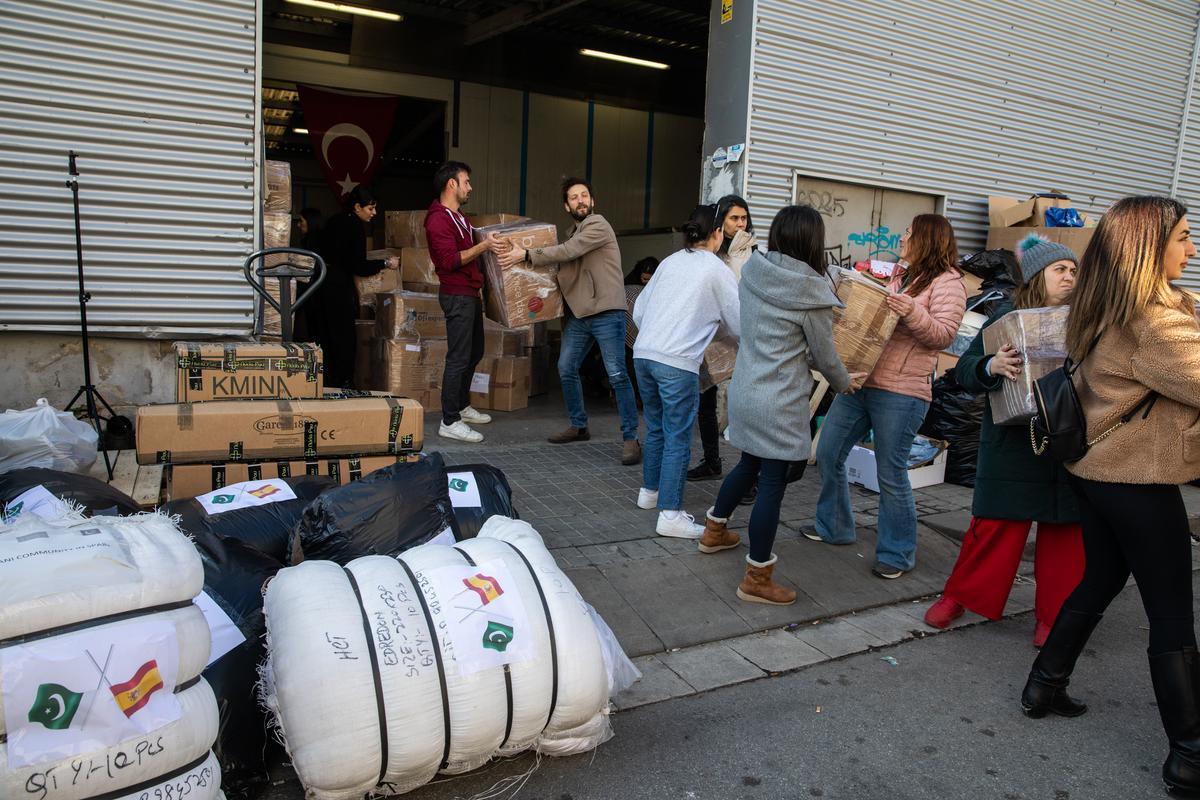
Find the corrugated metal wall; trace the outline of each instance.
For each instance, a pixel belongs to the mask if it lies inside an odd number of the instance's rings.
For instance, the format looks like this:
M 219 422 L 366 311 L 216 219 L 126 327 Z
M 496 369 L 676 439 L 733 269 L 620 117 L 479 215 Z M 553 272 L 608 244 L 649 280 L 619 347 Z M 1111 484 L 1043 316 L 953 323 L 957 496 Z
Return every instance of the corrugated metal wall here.
M 97 332 L 168 336 L 187 333 L 234 334 L 250 332 L 254 302 L 239 270 L 254 241 L 255 194 L 256 0 L 11 0 L 0 3 L 0 330 L 74 331 L 78 326 L 76 270 L 71 194 L 65 186 L 68 149 L 78 151 L 83 240 L 90 329 Z
M 747 194 L 757 217 L 767 219 L 791 199 L 793 171 L 947 194 L 947 211 L 965 251 L 983 247 L 986 236 L 986 195 L 1018 196 L 1055 189 L 1068 193 L 1084 210 L 1097 214 L 1118 197 L 1132 193 L 1166 193 L 1170 189 L 1199 8 L 1195 0 L 1077 0 L 965 3 L 949 0 L 831 0 L 802 4 L 791 0 L 756 0 Z M 1185 158 L 1190 182 L 1179 191 L 1200 203 L 1200 121 L 1193 112 L 1192 133 Z

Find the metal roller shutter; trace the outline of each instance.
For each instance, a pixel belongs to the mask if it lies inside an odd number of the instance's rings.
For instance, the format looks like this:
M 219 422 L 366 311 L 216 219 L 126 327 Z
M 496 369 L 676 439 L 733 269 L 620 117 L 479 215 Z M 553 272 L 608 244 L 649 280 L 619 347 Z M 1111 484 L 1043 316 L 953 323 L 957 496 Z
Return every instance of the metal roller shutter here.
M 1101 4 L 1087 0 L 963 3 L 946 0 L 833 0 L 802 4 L 789 0 L 756 0 L 756 28 L 752 71 L 747 193 L 756 213 L 767 219 L 790 200 L 793 171 L 947 194 L 947 210 L 964 252 L 985 246 L 987 194 L 1020 196 L 1053 189 L 1065 191 L 1086 211 L 1096 215 L 1117 198 L 1130 193 L 1169 192 L 1196 35 L 1198 4 L 1189 0 L 1121 1 Z M 1194 122 L 1184 162 L 1189 165 L 1193 191 L 1200 188 L 1197 158 L 1200 154 L 1200 122 Z
M 71 194 L 65 186 L 68 149 L 79 152 L 81 213 L 90 328 L 95 332 L 156 336 L 248 333 L 252 327 L 253 300 L 239 270 L 256 237 L 255 141 L 257 124 L 257 12 L 255 0 L 87 0 L 13 0 L 4 3 L 0 31 L 0 331 L 75 331 L 78 326 L 76 270 Z

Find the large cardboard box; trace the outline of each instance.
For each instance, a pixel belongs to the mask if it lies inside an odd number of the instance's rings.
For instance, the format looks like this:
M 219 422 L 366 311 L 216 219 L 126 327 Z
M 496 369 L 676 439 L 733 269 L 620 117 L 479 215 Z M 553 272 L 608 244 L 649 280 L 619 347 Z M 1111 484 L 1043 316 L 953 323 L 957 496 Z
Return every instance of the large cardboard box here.
M 470 401 L 472 406 L 478 409 L 486 409 L 504 411 L 513 411 L 528 407 L 531 368 L 530 359 L 526 357 L 497 356 L 484 358 L 476 368 L 471 385 Z
M 428 338 L 446 338 L 447 334 L 445 317 L 437 295 L 400 291 L 376 294 L 376 337 L 385 339 L 413 337 Z
M 877 282 L 852 271 L 843 270 L 836 291 L 838 298 L 845 304 L 845 308 L 835 308 L 833 329 L 835 349 L 849 373 L 871 372 L 899 321 L 899 316 L 888 308 L 886 301 L 889 291 Z
M 1035 203 L 1033 199 L 1021 201 L 1013 198 L 998 196 L 989 196 L 988 201 L 989 224 L 994 227 L 1007 227 L 1027 225 L 1035 212 Z
M 876 453 L 871 445 L 855 445 L 847 456 L 846 465 L 849 482 L 861 486 L 876 493 L 880 491 L 877 474 Z M 943 483 L 945 479 L 947 455 L 947 444 L 940 441 L 941 448 L 931 462 L 907 469 L 912 489 L 916 489 Z
M 446 339 L 408 337 L 408 338 L 374 339 L 372 343 L 372 387 L 396 396 L 408 397 L 418 401 L 427 411 L 440 410 L 441 391 L 448 343 Z
M 281 344 L 249 342 L 175 342 L 177 374 L 176 401 L 181 403 L 221 399 L 289 398 L 320 398 L 323 392 L 323 358 L 321 348 L 313 343 Z
M 435 286 L 441 284 L 427 248 L 421 247 L 405 247 L 400 251 L 401 265 L 401 278 L 403 282 L 421 283 Z
M 1004 344 L 1011 344 L 1022 354 L 1023 362 L 1021 372 L 1017 380 L 1003 380 L 1000 390 L 989 392 L 988 399 L 994 423 L 1000 425 L 1018 425 L 1027 423 L 1037 412 L 1034 391 L 1036 381 L 1063 365 L 1066 355 L 1066 330 L 1069 306 L 1058 307 L 1015 310 L 1006 314 L 983 331 L 984 350 L 988 353 L 998 352 Z
M 423 409 L 416 401 L 387 397 L 341 399 L 269 400 L 237 400 L 140 406 L 136 414 L 137 459 L 139 464 L 202 463 L 221 461 L 306 459 L 349 455 L 390 454 L 421 450 L 423 443 Z
M 292 221 L 291 213 L 286 211 L 265 212 L 262 216 L 264 248 L 289 247 Z M 262 333 L 264 337 L 277 338 L 281 335 L 281 322 L 279 313 L 269 303 L 260 300 L 263 320 Z M 253 264 L 253 268 L 278 266 L 288 261 L 288 254 L 268 255 Z M 278 302 L 280 297 L 279 279 L 266 277 L 262 279 L 264 288 L 269 295 Z
M 400 290 L 401 285 L 400 270 L 387 268 L 373 276 L 365 277 L 353 276 L 359 303 L 358 319 L 374 319 L 376 310 L 376 295 L 392 293 Z
M 238 482 L 315 475 L 329 476 L 343 485 L 385 466 L 415 457 L 410 455 L 383 455 L 379 456 L 353 456 L 344 458 L 272 461 L 255 463 L 239 462 L 221 462 L 209 464 L 181 464 L 168 466 L 166 478 L 169 499 L 174 500 L 193 498 Z
M 1015 252 L 1019 242 L 1032 232 L 1046 239 L 1063 244 L 1072 250 L 1078 258 L 1081 258 L 1096 229 L 1092 227 L 1073 228 L 1057 227 L 1052 228 L 1042 227 L 990 227 L 988 232 L 987 249 L 1007 249 Z
M 488 319 L 484 319 L 484 356 L 520 356 L 524 355 L 526 335 L 523 329 L 514 329 L 506 328 Z
M 354 372 L 352 378 L 352 382 L 355 389 L 364 390 L 370 389 L 372 385 L 372 353 L 371 344 L 374 336 L 375 324 L 373 319 L 355 319 L 356 340 Z
M 534 266 L 524 263 L 503 269 L 494 253 L 486 252 L 480 256 L 486 283 L 486 316 L 506 327 L 520 327 L 561 317 L 563 313 L 563 299 L 557 281 L 558 265 Z M 475 241 L 479 242 L 492 233 L 526 250 L 557 244 L 557 228 L 552 224 L 529 221 L 491 226 L 475 229 Z
M 290 163 L 276 160 L 266 160 L 264 168 L 267 189 L 264 199 L 264 212 L 290 212 L 292 208 L 292 188 Z
M 551 366 L 550 349 L 546 344 L 537 346 L 525 348 L 525 356 L 530 359 L 530 378 L 529 397 L 545 394 L 548 390 Z
M 714 338 L 705 351 L 700 374 L 700 388 L 701 392 L 731 379 L 736 361 L 738 347 L 737 340 Z
M 385 211 L 385 246 L 389 248 L 420 247 L 428 247 L 424 226 L 424 222 L 426 214 L 426 210 L 412 210 L 408 211 Z
M 481 228 L 510 223 L 526 221 L 530 218 L 521 215 L 508 213 L 499 213 L 497 214 L 482 214 L 469 216 L 467 219 L 474 228 Z

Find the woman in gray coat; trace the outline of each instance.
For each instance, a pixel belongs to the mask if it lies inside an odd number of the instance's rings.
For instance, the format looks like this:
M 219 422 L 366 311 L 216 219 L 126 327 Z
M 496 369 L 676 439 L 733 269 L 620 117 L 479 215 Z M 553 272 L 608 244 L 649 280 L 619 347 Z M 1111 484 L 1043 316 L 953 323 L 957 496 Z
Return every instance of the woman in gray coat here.
M 811 446 L 808 411 L 813 385 L 810 368 L 820 371 L 836 392 L 851 392 L 861 387 L 867 373 L 848 374 L 833 346 L 833 307 L 841 306 L 825 273 L 824 225 L 819 212 L 808 206 L 790 206 L 781 210 L 771 225 L 766 255 L 756 252 L 744 266 L 739 287 L 742 338 L 729 391 L 729 439 L 742 453 L 741 460 L 725 479 L 713 507 L 708 512 L 699 550 L 708 554 L 738 546 L 739 536 L 726 528 L 729 516 L 757 477 L 759 490 L 749 521 L 750 549 L 746 574 L 736 593 L 740 600 L 781 605 L 793 604 L 797 593 L 774 582 L 771 575 L 777 558 L 772 551 L 790 464 L 807 462 Z

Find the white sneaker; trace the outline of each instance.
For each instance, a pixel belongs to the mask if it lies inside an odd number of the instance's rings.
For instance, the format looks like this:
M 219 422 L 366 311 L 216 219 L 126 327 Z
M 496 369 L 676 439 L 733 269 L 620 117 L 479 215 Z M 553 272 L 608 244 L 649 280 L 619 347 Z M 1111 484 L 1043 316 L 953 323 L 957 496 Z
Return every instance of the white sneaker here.
M 491 416 L 474 409 L 473 407 L 468 406 L 460 411 L 460 417 L 463 422 L 474 424 L 484 424 L 489 423 L 493 420 Z
M 438 434 L 441 437 L 471 443 L 478 443 L 483 441 L 483 435 L 473 430 L 464 421 L 460 420 L 447 427 L 444 422 L 440 423 Z
M 699 539 L 705 530 L 703 526 L 695 524 L 693 516 L 682 511 L 673 519 L 669 519 L 660 511 L 655 532 L 660 536 L 689 539 Z
M 652 491 L 645 488 L 640 488 L 636 504 L 638 508 L 649 510 L 656 508 L 659 494 L 657 490 Z

